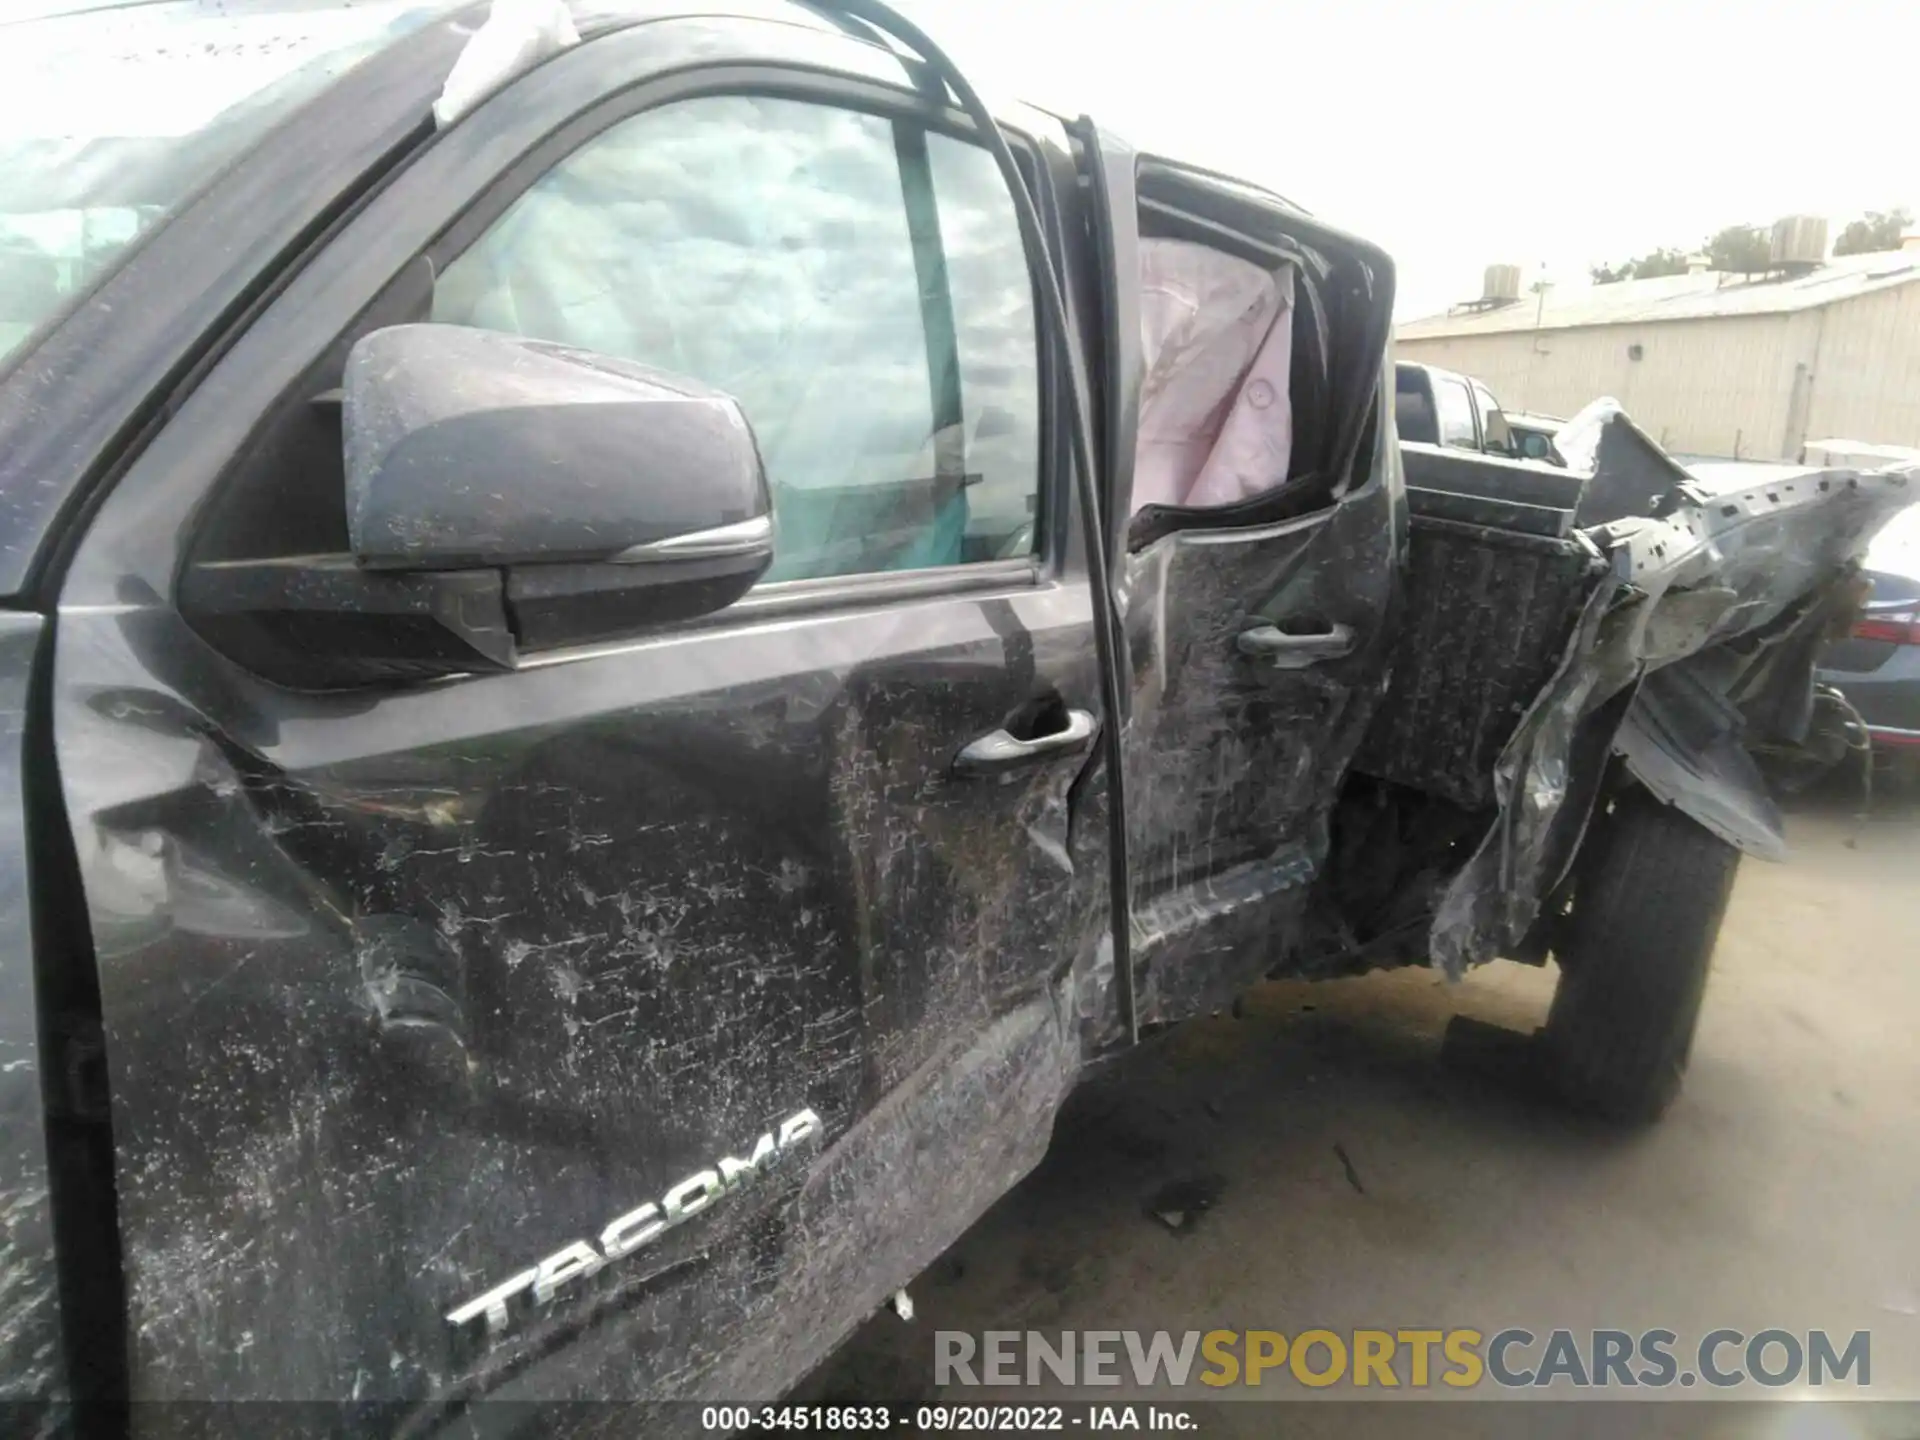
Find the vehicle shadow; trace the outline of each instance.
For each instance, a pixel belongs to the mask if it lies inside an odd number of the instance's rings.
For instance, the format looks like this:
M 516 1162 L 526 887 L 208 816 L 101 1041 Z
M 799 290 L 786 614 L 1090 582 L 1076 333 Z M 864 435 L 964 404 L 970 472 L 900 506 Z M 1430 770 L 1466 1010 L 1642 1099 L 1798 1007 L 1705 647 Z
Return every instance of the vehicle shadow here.
M 1579 1189 L 1582 1173 L 1610 1165 L 1642 1143 L 1642 1134 L 1571 1116 L 1544 1093 L 1526 1062 L 1480 1046 L 1464 1059 L 1443 1042 L 1449 1020 L 1460 1014 L 1523 1036 L 1543 1021 L 1554 974 L 1502 963 L 1456 986 L 1423 969 L 1330 982 L 1273 982 L 1255 989 L 1228 1014 L 1181 1025 L 1089 1079 L 1062 1110 L 1045 1160 L 910 1286 L 916 1319 L 909 1325 L 887 1310 L 867 1323 L 800 1390 L 801 1399 L 917 1402 L 933 1398 L 933 1331 L 940 1329 L 1206 1328 L 1267 1309 L 1253 1324 L 1319 1324 L 1374 1299 L 1391 1301 L 1393 1286 L 1338 1289 L 1314 1257 L 1331 1247 L 1363 1265 L 1376 1253 L 1390 1264 L 1477 1246 L 1488 1216 L 1511 1204 L 1513 1171 L 1550 1172 L 1555 1188 Z M 1260 1244 L 1265 1265 L 1248 1267 L 1238 1252 Z
M 1870 774 L 1863 759 L 1853 755 L 1798 792 L 1785 796 L 1780 806 L 1789 819 L 1796 816 L 1813 816 L 1836 820 L 1849 819 L 1865 824 L 1907 825 L 1920 819 L 1920 766 L 1910 753 L 1877 756 Z
M 1920 806 L 1884 795 L 1862 819 L 1855 796 L 1824 788 L 1788 806 L 1789 861 L 1742 866 L 1685 1090 L 1658 1126 L 1622 1129 L 1571 1115 L 1550 1097 L 1519 1045 L 1447 1043 L 1456 1015 L 1518 1037 L 1543 1024 L 1557 972 L 1500 962 L 1454 985 L 1425 970 L 1255 988 L 1229 1013 L 1181 1025 L 1089 1078 L 1061 1114 L 1044 1161 L 911 1284 L 913 1323 L 883 1310 L 804 1384 L 803 1398 L 908 1402 L 987 1398 L 955 1387 L 934 1392 L 934 1331 L 1187 1330 L 1453 1324 L 1640 1325 L 1707 1331 L 1745 1304 L 1766 1325 L 1782 1314 L 1830 1316 L 1859 1297 L 1873 1255 L 1840 1259 L 1850 1240 L 1809 1251 L 1799 1238 L 1845 1205 L 1865 1251 L 1883 1250 L 1907 1195 L 1880 1147 L 1902 1134 L 1900 1036 L 1882 1033 L 1915 993 L 1905 946 Z M 1314 1421 L 1290 1408 L 1284 1433 L 1395 1433 L 1391 1406 L 1360 1424 L 1356 1405 Z M 1693 1433 L 1679 1406 L 1644 1433 Z

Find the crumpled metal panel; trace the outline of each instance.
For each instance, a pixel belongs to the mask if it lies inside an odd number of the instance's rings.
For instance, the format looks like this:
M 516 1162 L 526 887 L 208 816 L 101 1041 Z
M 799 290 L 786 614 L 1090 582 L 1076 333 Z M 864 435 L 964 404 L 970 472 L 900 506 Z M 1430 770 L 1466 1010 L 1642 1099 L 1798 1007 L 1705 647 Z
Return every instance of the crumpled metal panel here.
M 1767 789 L 1765 778 L 1742 742 L 1745 718 L 1720 690 L 1680 662 L 1650 674 L 1615 736 L 1614 746 L 1636 778 L 1663 802 L 1679 805 L 1716 835 L 1759 859 L 1783 860 L 1787 852 L 1782 816 Z
M 109 1049 L 137 1398 L 333 1398 L 420 1405 L 423 1426 L 467 1396 L 768 1396 L 791 1382 L 1038 1158 L 1071 1077 L 1117 1033 L 1104 902 L 1105 786 L 1083 753 L 976 780 L 950 773 L 952 755 L 1045 695 L 1091 707 L 1095 666 L 1084 582 L 737 622 L 583 653 L 527 670 L 373 693 L 297 694 L 255 681 L 195 638 L 154 585 L 170 564 L 138 469 L 103 512 L 68 581 L 55 683 L 55 736 L 99 963 Z M 1377 695 L 1400 520 L 1398 470 L 1383 450 L 1371 481 L 1325 515 L 1240 536 L 1173 535 L 1137 559 L 1130 598 L 1134 709 L 1128 741 L 1146 848 L 1138 914 L 1149 1018 L 1173 1020 L 1226 998 L 1281 957 L 1323 844 L 1318 827 Z M 821 1117 L 820 1149 L 773 1161 L 755 1184 L 539 1306 L 514 1295 L 503 1332 L 449 1326 L 446 1313 L 731 1153 L 804 1105 Z M 1350 625 L 1352 653 L 1312 667 L 1268 670 L 1236 643 L 1245 628 L 1300 620 Z M 192 430 L 171 427 L 142 463 L 162 467 Z
M 1498 814 L 1482 842 L 1442 896 L 1431 930 L 1433 959 L 1451 976 L 1508 951 L 1529 928 L 1546 893 L 1560 879 L 1552 864 L 1568 850 L 1555 839 L 1562 806 L 1577 788 L 1569 766 L 1585 720 L 1646 672 L 1752 637 L 1816 604 L 1845 577 L 1879 527 L 1920 492 L 1920 466 L 1870 472 L 1767 469 L 1751 480 L 1733 471 L 1688 483 L 1663 516 L 1631 516 L 1581 532 L 1607 555 L 1612 569 L 1590 594 L 1556 671 L 1517 726 L 1493 771 Z M 1724 806 L 1710 799 L 1711 779 L 1676 793 L 1674 801 L 1709 825 Z
M 1326 821 L 1382 691 L 1403 519 L 1399 467 L 1383 438 L 1365 483 L 1325 512 L 1260 528 L 1176 531 L 1130 556 L 1125 584 L 1132 702 L 1126 749 L 1136 982 L 1142 1024 L 1178 1019 L 1219 1006 L 1283 961 L 1299 938 L 1310 889 L 1327 855 Z M 1246 653 L 1241 635 L 1264 625 L 1304 634 L 1338 626 L 1351 637 L 1347 653 L 1292 666 Z

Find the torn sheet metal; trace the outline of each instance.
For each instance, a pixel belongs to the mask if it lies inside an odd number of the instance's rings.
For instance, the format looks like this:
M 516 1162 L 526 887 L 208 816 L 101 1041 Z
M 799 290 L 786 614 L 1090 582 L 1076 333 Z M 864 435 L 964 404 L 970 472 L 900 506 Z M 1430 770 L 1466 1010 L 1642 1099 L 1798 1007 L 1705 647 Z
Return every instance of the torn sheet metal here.
M 1745 718 L 1720 690 L 1683 663 L 1668 666 L 1651 674 L 1615 735 L 1614 746 L 1636 778 L 1664 803 L 1678 804 L 1714 834 L 1747 853 L 1768 861 L 1785 859 L 1786 847 L 1782 816 L 1743 741 Z
M 1607 557 L 1609 572 L 1595 584 L 1553 677 L 1516 725 L 1493 771 L 1498 814 L 1477 849 L 1440 898 L 1431 930 L 1432 957 L 1451 976 L 1506 952 L 1520 941 L 1558 877 L 1554 858 L 1571 853 L 1556 825 L 1575 783 L 1568 766 L 1583 726 L 1614 694 L 1676 660 L 1703 667 L 1723 692 L 1739 698 L 1738 685 L 1785 636 L 1804 634 L 1796 622 L 1844 577 L 1887 518 L 1915 498 L 1920 466 L 1867 471 L 1704 466 L 1645 508 L 1663 512 L 1626 515 L 1579 531 Z M 1682 682 L 1672 680 L 1634 697 L 1625 722 L 1628 762 L 1639 751 L 1651 784 L 1716 833 L 1765 858 L 1778 855 L 1777 828 L 1752 797 L 1748 775 L 1708 743 L 1690 762 L 1692 775 L 1684 781 L 1649 758 L 1641 741 L 1673 719 L 1672 703 Z M 1604 425 L 1596 447 L 1604 484 L 1609 443 Z M 1637 446 L 1616 449 L 1638 463 Z M 1803 669 L 1810 684 L 1811 651 Z
M 1382 692 L 1397 581 L 1403 490 L 1389 431 L 1382 427 L 1364 470 L 1369 478 L 1328 510 L 1261 526 L 1179 529 L 1127 557 L 1125 595 L 1132 710 L 1126 734 L 1129 851 L 1133 898 L 1133 946 L 1139 1014 L 1144 1025 L 1172 1021 L 1221 1006 L 1285 959 L 1300 933 L 1313 885 L 1328 853 L 1327 820 Z
M 1554 445 L 1569 470 L 1589 474 L 1595 469 L 1602 432 L 1606 425 L 1616 417 L 1625 414 L 1619 402 L 1611 396 L 1603 396 L 1590 401 L 1572 416 L 1554 435 Z

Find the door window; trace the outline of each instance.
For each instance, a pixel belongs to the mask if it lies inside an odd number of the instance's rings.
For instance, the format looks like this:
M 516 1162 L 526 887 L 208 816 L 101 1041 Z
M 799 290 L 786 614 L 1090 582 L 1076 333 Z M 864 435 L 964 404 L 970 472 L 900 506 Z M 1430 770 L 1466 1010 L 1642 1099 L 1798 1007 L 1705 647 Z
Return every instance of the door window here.
M 738 398 L 754 429 L 773 491 L 777 549 L 770 581 L 946 565 L 1032 553 L 1038 482 L 1038 368 L 1031 279 L 1011 200 L 992 158 L 981 148 L 903 121 L 801 101 L 753 96 L 708 96 L 673 104 L 613 126 L 551 169 L 438 277 L 432 319 L 532 336 L 626 358 L 703 381 Z
M 1422 372 L 1404 367 L 1396 367 L 1395 417 L 1397 434 L 1401 440 L 1432 444 L 1439 442 L 1434 402 L 1430 397 L 1431 383 Z
M 1478 449 L 1472 401 L 1466 385 L 1460 381 L 1436 375 L 1434 381 L 1440 443 L 1446 446 L 1469 449 Z
M 1502 455 L 1512 455 L 1514 451 L 1513 436 L 1497 401 L 1486 387 L 1476 382 L 1472 386 L 1474 400 L 1479 416 L 1484 448 L 1489 452 Z

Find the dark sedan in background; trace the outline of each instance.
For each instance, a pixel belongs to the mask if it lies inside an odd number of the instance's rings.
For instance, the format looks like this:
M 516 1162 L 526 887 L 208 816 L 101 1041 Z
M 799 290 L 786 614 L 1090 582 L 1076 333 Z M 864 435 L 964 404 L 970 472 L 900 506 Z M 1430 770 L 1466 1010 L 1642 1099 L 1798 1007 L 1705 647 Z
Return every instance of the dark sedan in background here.
M 1862 615 L 1847 636 L 1830 644 L 1818 678 L 1838 688 L 1858 713 L 1870 736 L 1877 766 L 1909 785 L 1920 779 L 1920 511 L 1910 510 L 1896 517 L 1872 544 L 1865 558 L 1865 575 L 1872 587 Z

